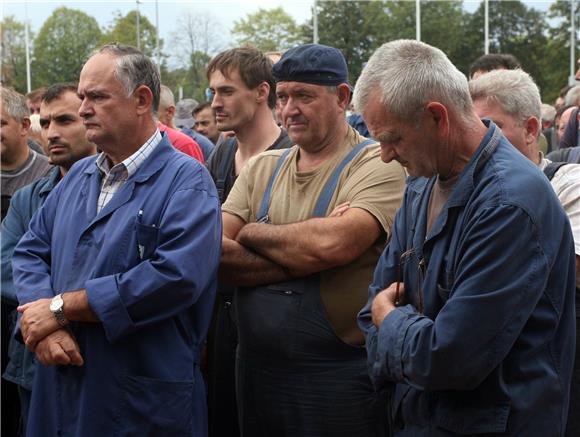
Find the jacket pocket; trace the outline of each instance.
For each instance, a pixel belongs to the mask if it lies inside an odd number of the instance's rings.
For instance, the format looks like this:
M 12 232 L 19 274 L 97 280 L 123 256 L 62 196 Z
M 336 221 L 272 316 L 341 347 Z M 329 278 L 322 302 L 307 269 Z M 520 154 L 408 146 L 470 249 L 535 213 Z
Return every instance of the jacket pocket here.
M 152 436 L 192 436 L 193 401 L 194 381 L 176 381 L 162 380 L 138 376 L 126 376 L 122 384 L 123 398 L 123 405 L 119 411 L 121 431 L 118 435 L 125 436 L 137 436 L 141 437 Z
M 159 228 L 155 226 L 140 224 L 142 223 L 137 223 L 136 231 L 137 241 L 138 256 L 140 260 L 150 259 L 157 247 L 158 243 Z
M 503 433 L 507 430 L 507 426 L 510 410 L 510 402 L 501 402 L 491 405 L 485 405 L 475 402 L 469 402 L 463 403 L 443 397 L 439 397 L 435 404 L 433 420 L 438 428 L 455 433 L 459 435 L 472 435 L 494 433 Z

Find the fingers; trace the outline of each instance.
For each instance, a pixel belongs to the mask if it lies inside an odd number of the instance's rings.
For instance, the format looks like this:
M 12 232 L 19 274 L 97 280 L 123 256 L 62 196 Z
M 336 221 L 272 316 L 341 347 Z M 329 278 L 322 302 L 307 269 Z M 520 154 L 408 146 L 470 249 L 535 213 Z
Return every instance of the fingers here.
M 19 313 L 23 313 L 25 310 L 31 306 L 31 303 L 26 303 L 28 304 L 21 305 L 16 308 L 16 309 Z
M 37 343 L 48 335 L 60 328 L 58 322 L 50 310 L 48 299 L 44 299 L 24 305 L 20 307 L 23 311 L 20 321 L 21 332 L 25 343 L 30 350 L 34 352 Z
M 50 363 L 54 365 L 65 365 L 70 364 L 71 361 L 69 356 L 64 350 L 61 344 L 56 342 L 54 342 L 49 344 L 50 359 Z
M 63 350 L 69 358 L 69 363 L 72 365 L 82 366 L 85 363 L 80 353 L 78 345 L 72 336 L 70 335 L 63 339 L 63 340 L 60 344 Z
M 74 338 L 68 331 L 62 329 L 50 335 L 38 343 L 36 350 L 36 354 L 39 361 L 46 366 L 53 365 L 73 365 L 82 366 L 84 361 L 80 353 L 80 350 Z
M 338 217 L 348 210 L 350 206 L 350 202 L 348 201 L 343 203 L 336 206 L 330 214 L 329 217 Z

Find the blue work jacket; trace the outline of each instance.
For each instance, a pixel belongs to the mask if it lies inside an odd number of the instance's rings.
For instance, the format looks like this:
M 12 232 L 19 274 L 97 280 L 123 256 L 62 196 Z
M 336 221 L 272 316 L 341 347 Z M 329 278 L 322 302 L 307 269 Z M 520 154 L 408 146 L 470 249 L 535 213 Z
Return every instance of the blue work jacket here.
M 15 247 L 28 228 L 31 218 L 44 202 L 49 194 L 61 178 L 60 167 L 54 167 L 48 175 L 18 190 L 12 197 L 9 209 L 1 227 L 1 298 L 13 306 L 18 304 L 16 293 L 14 289 L 12 271 L 12 258 Z M 31 391 L 35 365 L 34 354 L 27 349 L 23 343 L 12 337 L 8 347 L 8 355 L 9 359 L 3 377 L 27 390 Z
M 83 366 L 38 366 L 34 382 L 27 432 L 31 436 L 198 436 L 206 433 L 206 407 L 203 381 L 197 364 L 212 312 L 221 247 L 221 214 L 215 187 L 207 170 L 195 160 L 175 150 L 164 136 L 160 144 L 98 214 L 97 205 L 102 175 L 95 165 L 96 157 L 87 158 L 75 164 L 32 219 L 29 230 L 15 249 L 13 260 L 14 280 L 18 299 L 22 303 L 51 297 L 58 293 L 86 288 L 89 303 L 101 323 L 73 322 L 69 326 L 78 343 L 85 362 Z
M 569 222 L 549 182 L 536 166 L 513 147 L 494 124 L 489 124 L 487 135 L 460 176 L 452 193 L 427 235 L 426 228 L 429 196 L 436 179 L 410 178 L 402 206 L 395 219 L 391 241 L 380 258 L 369 293 L 369 301 L 359 315 L 359 324 L 365 333 L 370 374 L 375 384 L 393 388 L 391 416 L 396 436 L 444 436 L 481 434 L 499 436 L 561 436 L 565 427 L 575 346 L 574 267 L 573 241 Z M 371 303 L 376 294 L 397 280 L 398 270 L 404 283 L 404 304 L 388 314 L 378 329 L 371 322 Z

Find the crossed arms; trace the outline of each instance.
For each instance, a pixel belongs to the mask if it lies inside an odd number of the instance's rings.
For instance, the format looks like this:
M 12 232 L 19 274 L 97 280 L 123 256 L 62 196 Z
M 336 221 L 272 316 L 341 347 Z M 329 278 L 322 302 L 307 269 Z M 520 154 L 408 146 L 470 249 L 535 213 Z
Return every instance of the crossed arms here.
M 352 262 L 365 252 L 381 235 L 382 229 L 379 223 L 372 214 L 360 208 L 350 208 L 347 202 L 336 207 L 328 217 L 310 219 L 292 224 L 278 225 L 255 223 L 248 224 L 238 216 L 222 212 L 223 226 L 222 255 L 220 267 L 220 279 L 239 286 L 252 286 L 288 280 L 297 277 L 301 277 Z

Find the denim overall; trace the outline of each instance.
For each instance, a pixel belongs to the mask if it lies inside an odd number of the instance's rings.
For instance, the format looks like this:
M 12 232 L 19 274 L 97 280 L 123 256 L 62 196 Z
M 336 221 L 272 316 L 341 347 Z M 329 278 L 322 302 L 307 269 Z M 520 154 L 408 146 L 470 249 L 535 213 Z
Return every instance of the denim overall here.
M 248 437 L 297 437 L 349 437 L 382 436 L 386 434 L 386 401 L 384 393 L 376 393 L 367 374 L 365 348 L 347 345 L 336 335 L 329 323 L 320 295 L 320 274 L 314 274 L 304 278 L 251 288 L 241 288 L 236 293 L 235 302 L 237 313 L 239 344 L 237 352 L 237 383 L 238 405 L 242 435 Z M 375 141 L 366 140 L 355 147 L 334 171 L 321 193 L 313 212 L 312 217 L 324 217 L 343 169 L 363 148 Z M 260 222 L 268 222 L 268 209 L 274 181 L 290 150 L 281 156 L 265 191 L 258 217 Z

